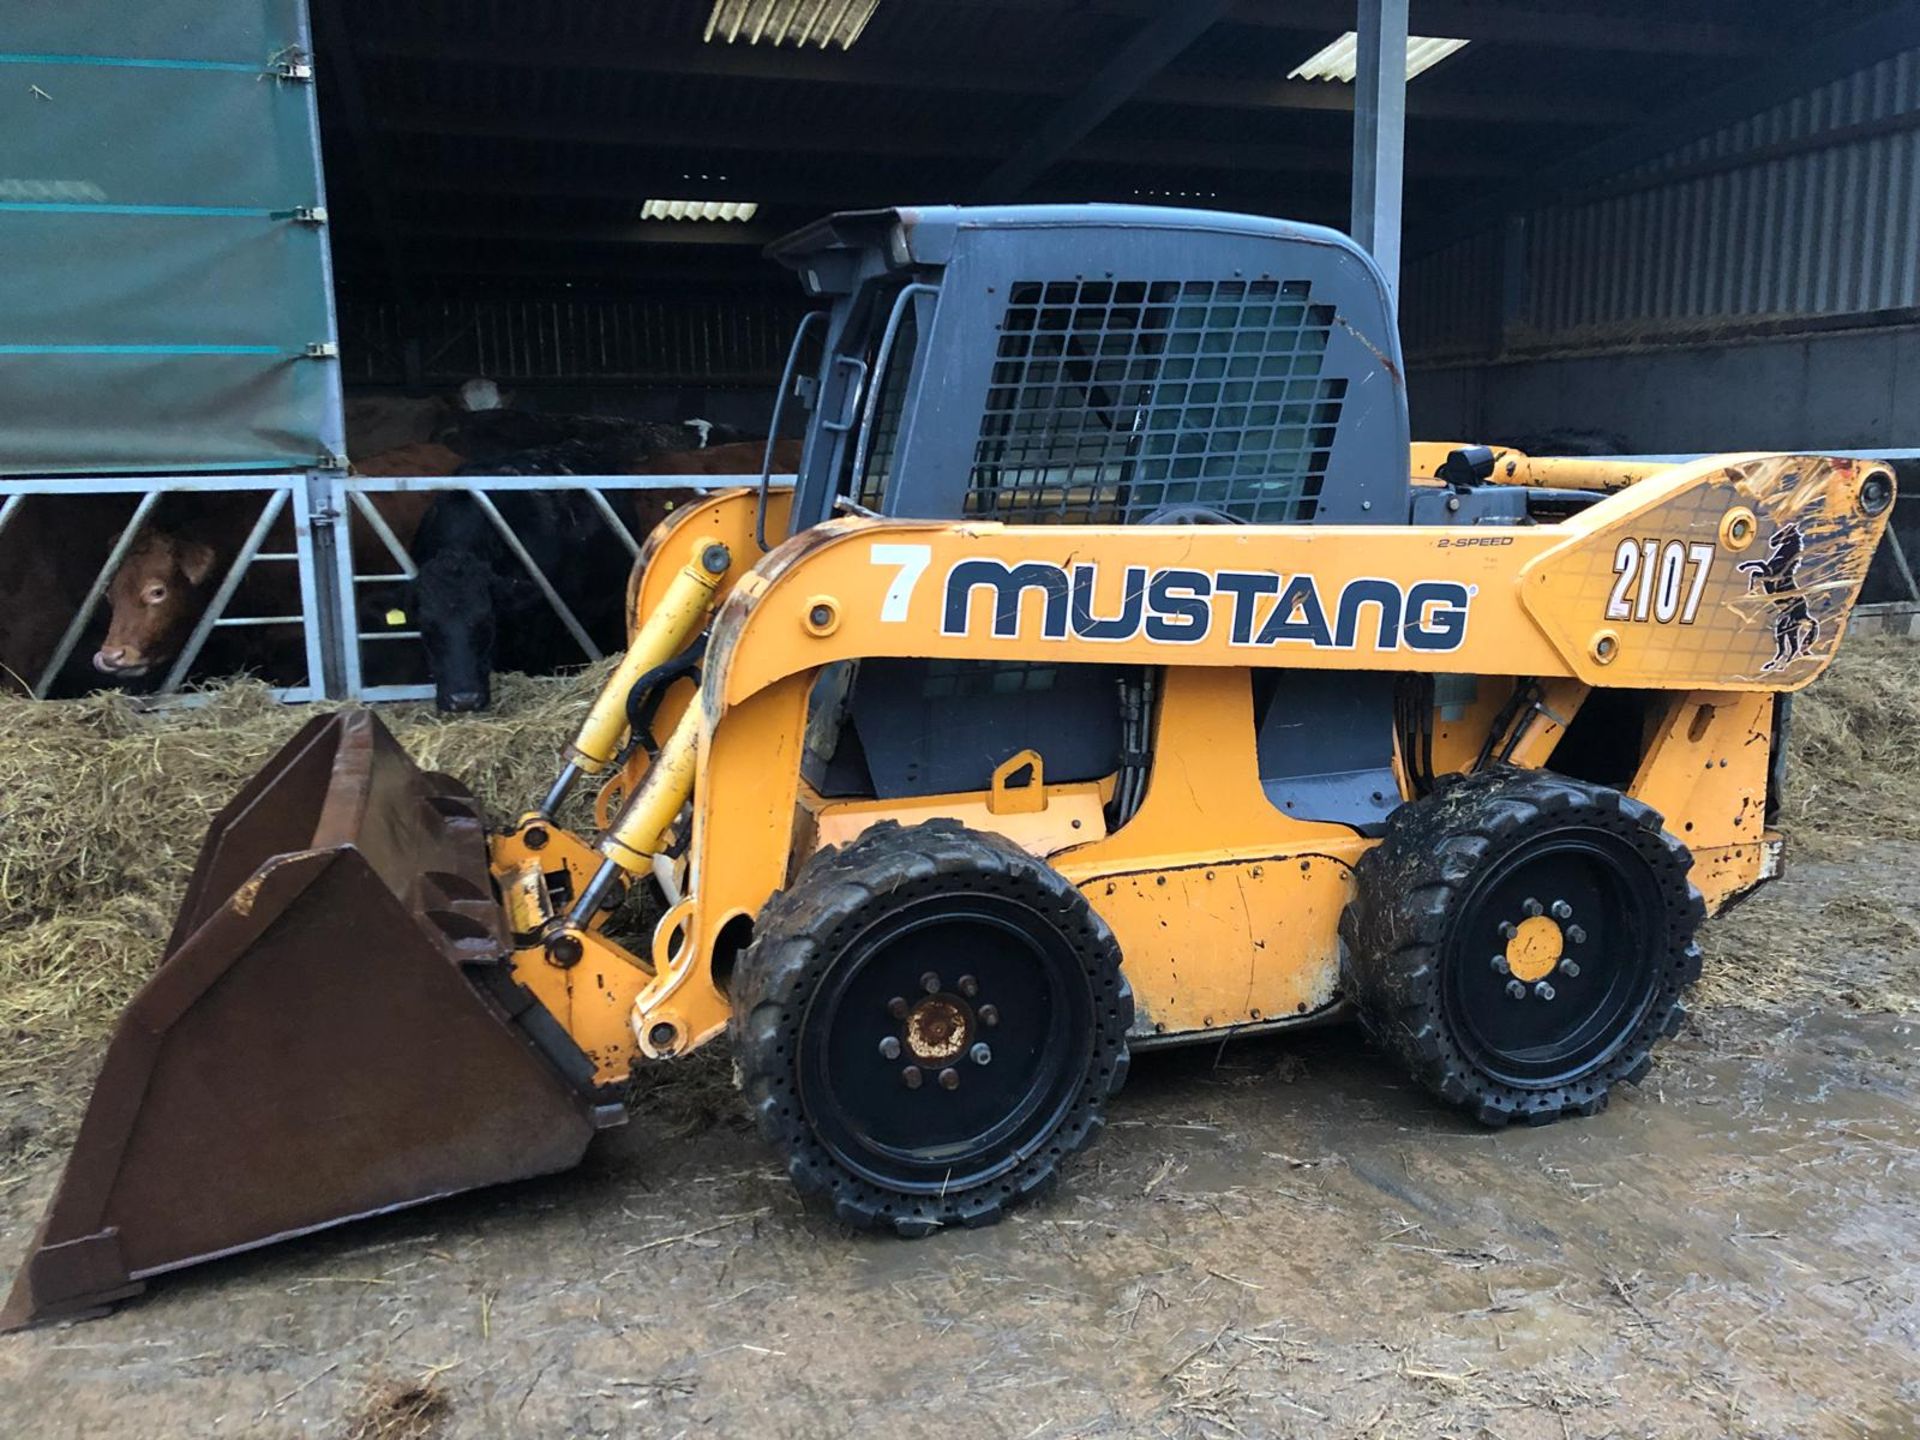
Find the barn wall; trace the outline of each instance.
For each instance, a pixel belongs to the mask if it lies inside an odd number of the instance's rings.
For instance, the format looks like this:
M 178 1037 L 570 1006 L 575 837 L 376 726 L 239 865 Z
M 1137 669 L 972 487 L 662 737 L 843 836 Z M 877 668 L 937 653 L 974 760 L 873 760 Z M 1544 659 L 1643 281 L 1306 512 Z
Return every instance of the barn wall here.
M 1601 448 L 1628 453 L 1685 453 L 1805 447 L 1920 448 L 1920 328 L 1900 327 L 1602 354 L 1413 368 L 1410 384 L 1413 431 L 1417 438 L 1589 437 Z
M 394 304 L 343 299 L 340 309 L 344 378 L 349 385 L 395 385 L 413 379 L 430 386 L 456 385 L 479 375 L 513 385 L 771 385 L 776 381 L 804 305 L 796 287 L 775 296 L 750 290 L 708 295 L 446 299 L 417 305 L 407 314 Z
M 353 431 L 368 397 L 448 395 L 472 377 L 493 379 L 516 408 L 661 421 L 701 418 L 754 435 L 765 433 L 781 368 L 805 304 L 797 289 L 775 292 L 746 289 L 717 294 L 453 298 L 418 304 L 407 315 L 394 303 L 345 299 L 340 302 L 343 371 L 348 393 L 349 447 L 358 456 L 368 452 L 367 436 Z
M 1906 51 L 1687 144 L 1566 202 L 1519 216 L 1408 266 L 1403 316 L 1416 434 L 1504 437 L 1590 430 L 1617 437 L 1628 449 L 1651 452 L 1790 445 L 1920 446 L 1920 51 Z

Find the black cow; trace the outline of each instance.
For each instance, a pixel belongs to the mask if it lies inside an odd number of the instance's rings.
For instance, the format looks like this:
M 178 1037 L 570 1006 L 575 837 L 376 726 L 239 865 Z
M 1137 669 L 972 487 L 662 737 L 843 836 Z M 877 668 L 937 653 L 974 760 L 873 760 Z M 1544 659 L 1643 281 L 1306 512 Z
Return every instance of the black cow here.
M 463 492 L 440 495 L 421 520 L 412 549 L 418 572 L 411 588 L 412 619 L 421 633 L 440 711 L 475 712 L 491 704 L 490 675 L 496 671 L 549 672 L 581 657 L 579 646 L 477 500 Z M 624 639 L 622 607 L 630 557 L 587 497 L 576 492 L 497 492 L 493 502 L 532 559 L 604 653 L 619 649 Z

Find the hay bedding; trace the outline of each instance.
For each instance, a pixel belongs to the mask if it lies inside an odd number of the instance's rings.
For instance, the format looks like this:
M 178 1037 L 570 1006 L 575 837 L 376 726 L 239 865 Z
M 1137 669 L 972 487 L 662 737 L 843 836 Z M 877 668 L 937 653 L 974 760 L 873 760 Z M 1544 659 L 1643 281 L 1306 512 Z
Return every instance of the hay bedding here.
M 277 705 L 261 685 L 243 682 L 207 691 L 201 706 L 148 713 L 118 694 L 50 704 L 0 697 L 0 914 L 7 934 L 0 969 L 0 1083 L 93 1064 L 101 1035 L 155 963 L 210 816 L 315 710 Z M 1877 848 L 1920 838 L 1920 646 L 1871 636 L 1849 644 L 1830 673 L 1796 705 L 1793 768 L 1786 820 L 1797 854 L 1814 859 L 1888 864 Z M 1814 906 L 1821 944 L 1803 943 L 1804 958 L 1777 943 L 1759 906 L 1739 911 L 1715 927 L 1704 1002 L 1785 1001 L 1814 989 L 1861 1004 L 1920 1009 L 1920 985 L 1912 982 L 1920 930 L 1877 886 L 1867 864 L 1858 890 Z M 495 711 L 479 716 L 442 717 L 425 705 L 387 706 L 382 716 L 421 764 L 462 777 L 496 818 L 515 814 L 546 785 L 603 672 L 554 679 L 501 678 Z M 1801 966 L 1830 968 L 1843 952 L 1868 968 L 1862 984 L 1835 991 L 1830 974 L 1802 975 Z
M 148 712 L 118 693 L 48 704 L 0 696 L 0 917 L 6 924 L 0 976 L 0 1084 L 95 1061 L 99 1039 L 156 962 L 212 814 L 320 707 L 279 705 L 263 684 L 240 682 L 205 691 L 202 705 Z M 426 704 L 383 707 L 382 717 L 420 764 L 462 777 L 495 817 L 516 815 L 550 783 L 561 753 L 598 687 L 598 669 L 583 676 L 542 679 L 497 677 L 493 712 L 444 718 Z
M 1707 960 L 1693 1009 L 1698 1013 L 1723 1005 L 1809 1009 L 1849 1008 L 1920 1014 L 1920 645 L 1902 637 L 1862 636 L 1848 640 L 1827 675 L 1795 699 L 1789 777 L 1780 828 L 1786 833 L 1789 884 L 1763 890 L 1757 899 L 1707 924 L 1704 938 Z

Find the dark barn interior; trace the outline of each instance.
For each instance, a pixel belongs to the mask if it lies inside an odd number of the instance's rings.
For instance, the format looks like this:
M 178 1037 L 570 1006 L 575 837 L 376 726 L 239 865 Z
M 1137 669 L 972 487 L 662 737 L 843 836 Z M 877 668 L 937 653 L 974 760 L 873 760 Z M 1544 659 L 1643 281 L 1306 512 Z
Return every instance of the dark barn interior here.
M 480 373 L 518 387 L 524 403 L 751 423 L 760 414 L 802 301 L 792 280 L 760 255 L 764 243 L 832 209 L 907 202 L 1102 199 L 1237 209 L 1347 227 L 1355 85 L 1288 75 L 1355 23 L 1347 0 L 1160 5 L 1151 0 L 890 0 L 826 8 L 864 26 L 847 49 L 823 34 L 777 44 L 792 0 L 662 0 L 642 5 L 439 0 L 394 7 L 365 0 L 314 0 L 318 76 L 346 379 L 351 390 L 448 387 Z M 1597 162 L 1630 163 L 1715 106 L 1763 104 L 1784 63 L 1880 8 L 1868 0 L 1823 5 L 1719 0 L 1422 0 L 1411 8 L 1414 33 L 1469 41 L 1407 87 L 1405 250 L 1408 262 L 1538 203 Z M 753 203 L 749 221 L 644 219 L 648 199 Z M 1409 279 L 1410 313 L 1434 300 Z

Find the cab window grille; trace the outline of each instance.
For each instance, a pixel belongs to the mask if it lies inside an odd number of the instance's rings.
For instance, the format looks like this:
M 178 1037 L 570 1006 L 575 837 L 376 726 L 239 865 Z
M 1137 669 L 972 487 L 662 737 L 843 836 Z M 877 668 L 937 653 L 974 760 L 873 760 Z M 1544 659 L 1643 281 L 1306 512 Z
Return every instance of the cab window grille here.
M 1344 399 L 1345 380 L 1321 376 L 1334 308 L 1312 302 L 1306 281 L 1021 281 L 1011 286 L 976 448 L 966 513 L 1018 522 L 1135 523 L 1223 516 L 1249 523 L 1285 523 L 1313 519 Z
M 884 511 L 884 499 L 894 463 L 911 371 L 917 348 L 917 315 L 910 305 L 903 314 L 879 384 L 872 430 L 855 498 L 863 506 L 878 511 Z

